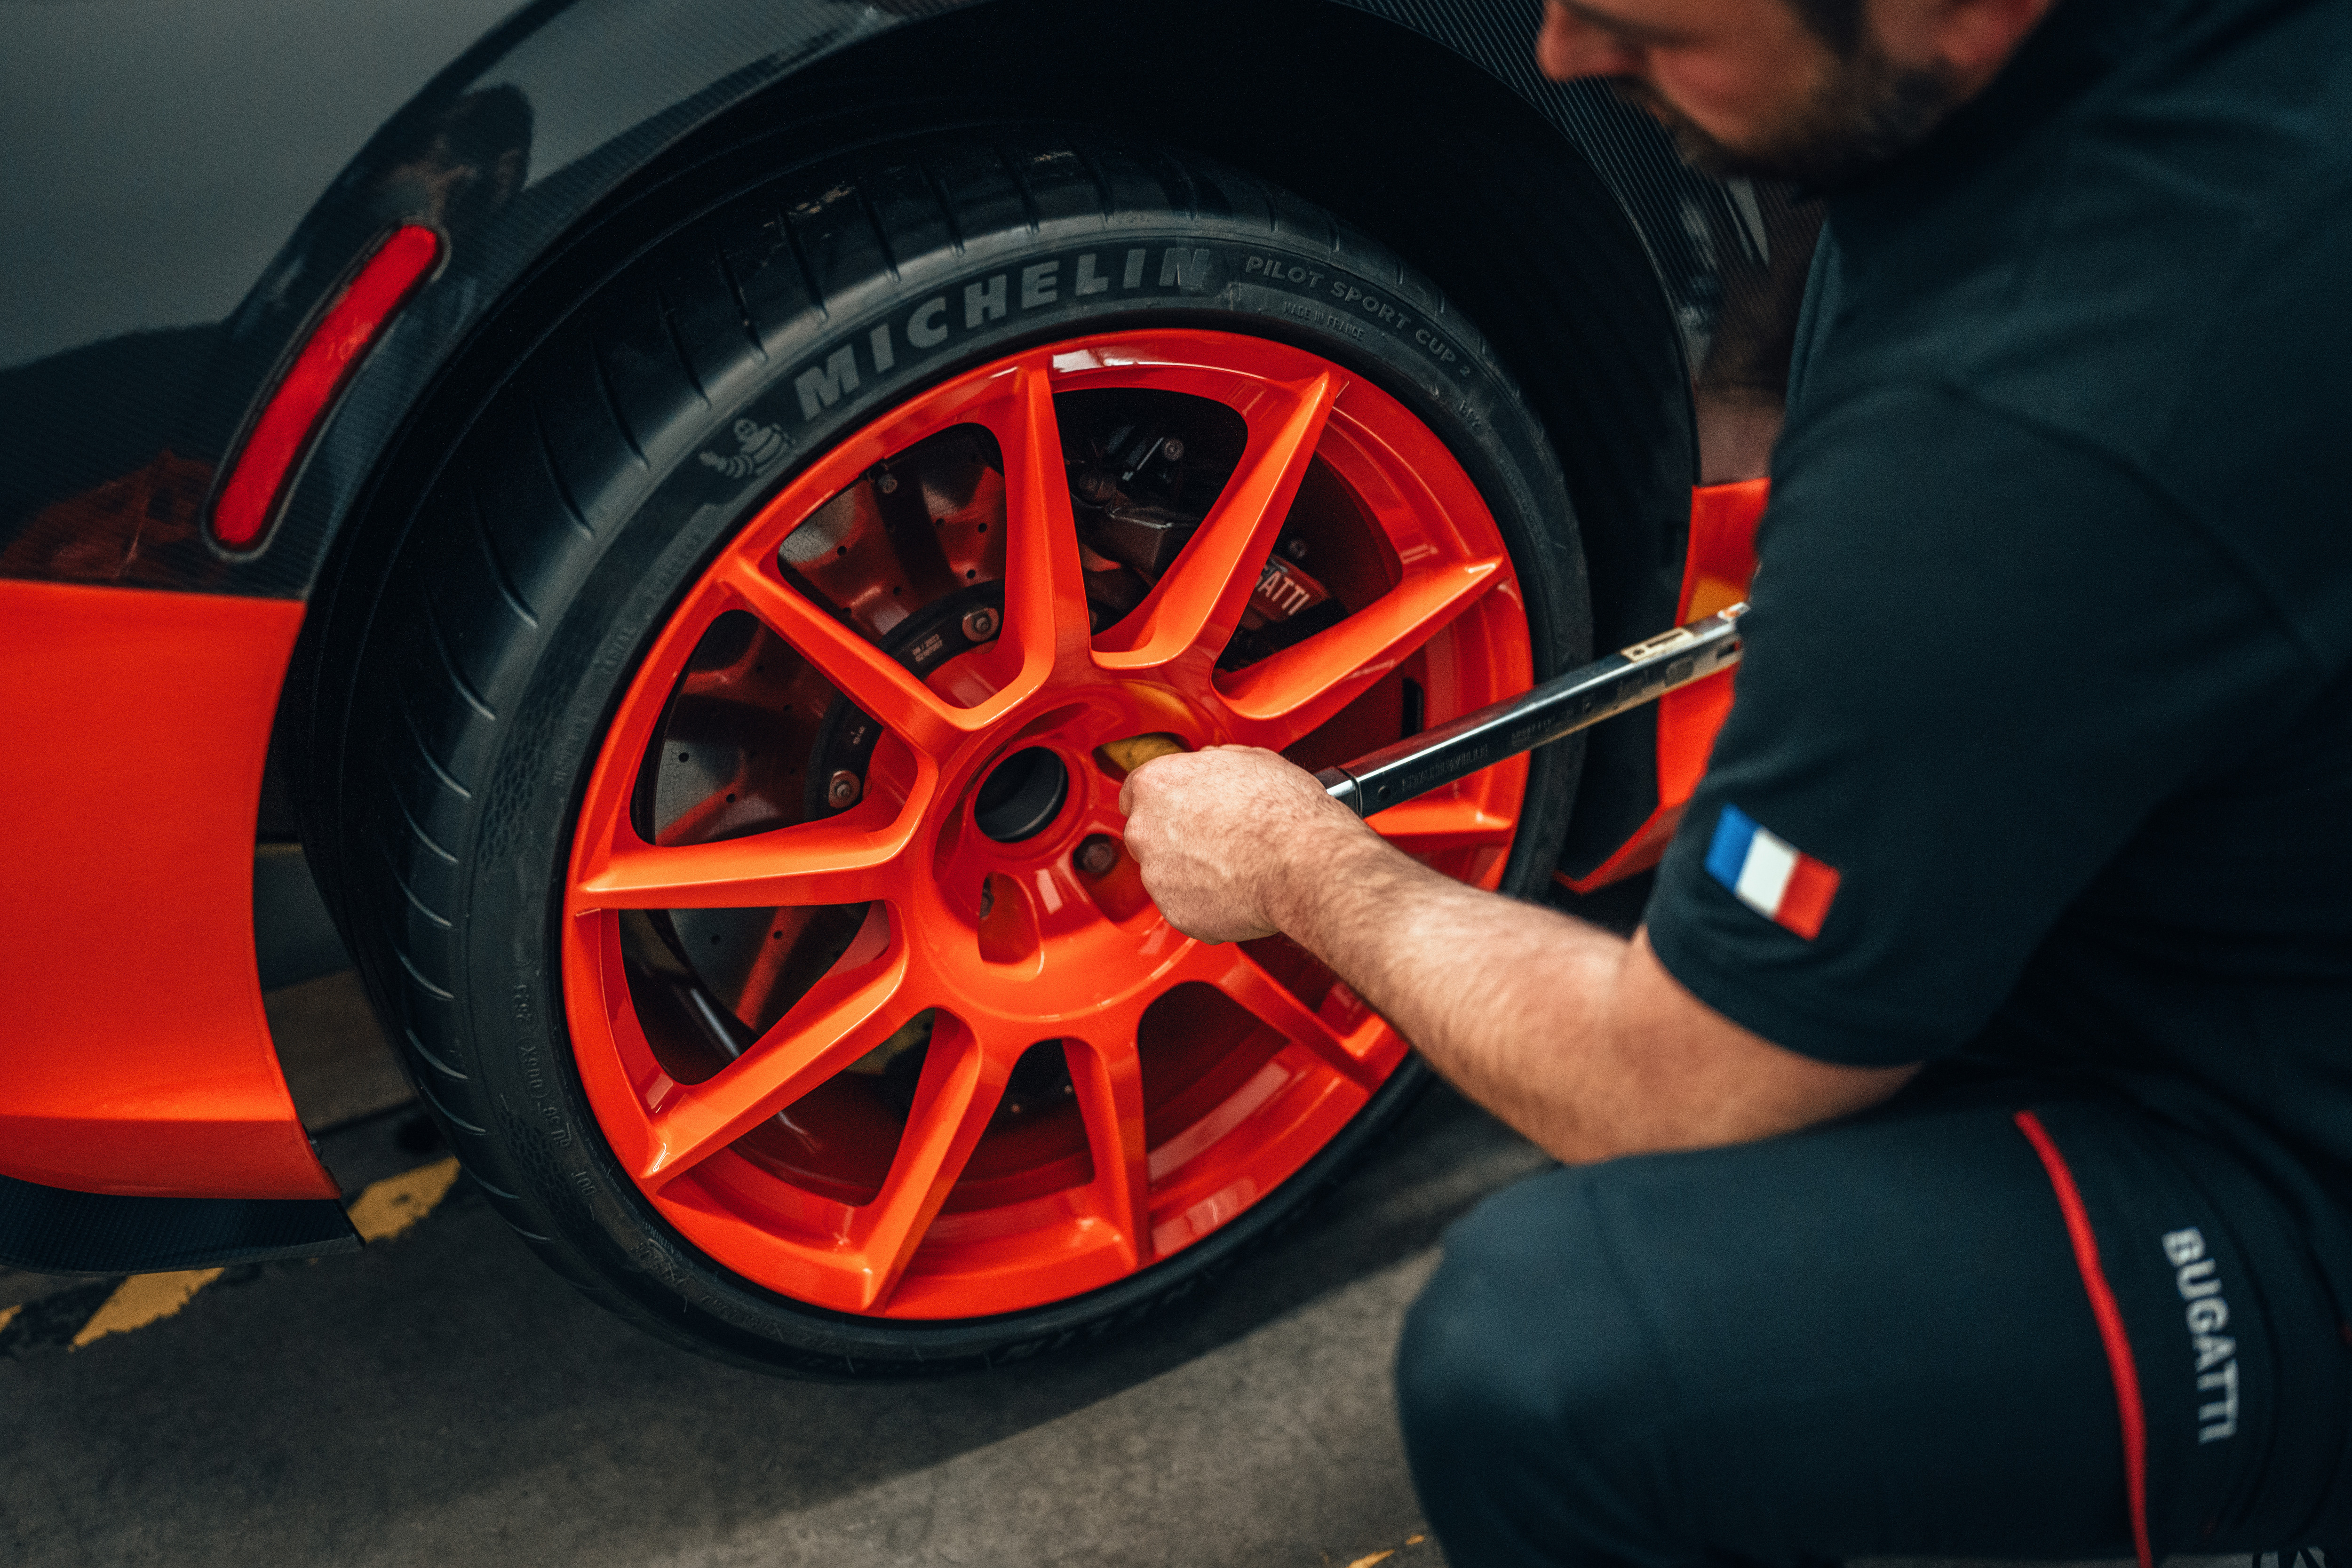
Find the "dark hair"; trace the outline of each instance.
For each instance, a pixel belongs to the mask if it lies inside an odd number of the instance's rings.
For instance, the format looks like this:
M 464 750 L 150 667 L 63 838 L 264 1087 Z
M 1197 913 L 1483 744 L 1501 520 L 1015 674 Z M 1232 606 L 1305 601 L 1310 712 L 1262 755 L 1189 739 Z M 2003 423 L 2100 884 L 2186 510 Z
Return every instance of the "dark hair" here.
M 1863 12 L 1864 0 L 1788 0 L 1802 23 L 1841 58 L 1851 58 L 1859 47 L 1863 34 Z

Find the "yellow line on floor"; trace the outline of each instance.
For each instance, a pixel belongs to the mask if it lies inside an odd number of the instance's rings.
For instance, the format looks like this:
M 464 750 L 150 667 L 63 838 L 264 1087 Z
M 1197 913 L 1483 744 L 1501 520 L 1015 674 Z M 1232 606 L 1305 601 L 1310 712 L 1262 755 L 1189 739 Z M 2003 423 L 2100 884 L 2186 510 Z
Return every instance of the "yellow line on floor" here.
M 77 1350 L 109 1334 L 131 1331 L 175 1314 L 200 1290 L 225 1272 L 219 1268 L 132 1276 L 123 1281 L 73 1338 L 71 1347 Z
M 9 1322 L 22 1310 L 22 1303 L 0 1310 L 0 1331 L 5 1331 Z
M 347 1211 L 352 1224 L 364 1241 L 373 1242 L 397 1236 L 422 1219 L 445 1197 L 458 1173 L 458 1161 L 450 1157 L 369 1184 L 352 1204 Z
M 1399 1549 L 1387 1549 L 1360 1557 L 1349 1563 L 1346 1568 L 1371 1568 L 1395 1554 Z M 1416 1533 L 1407 1537 L 1403 1545 L 1408 1548 L 1421 1545 L 1426 1539 L 1426 1535 Z M 1327 1556 L 1325 1560 L 1328 1564 L 1329 1560 Z
M 78 1350 L 105 1336 L 137 1329 L 177 1313 L 199 1291 L 222 1275 L 221 1267 L 191 1270 L 136 1275 L 123 1280 L 70 1342 Z M 452 1157 L 369 1184 L 346 1211 L 354 1228 L 365 1242 L 383 1240 L 401 1234 L 430 1213 L 447 1194 L 458 1173 L 458 1162 Z M 21 1306 L 0 1309 L 0 1330 L 21 1310 Z

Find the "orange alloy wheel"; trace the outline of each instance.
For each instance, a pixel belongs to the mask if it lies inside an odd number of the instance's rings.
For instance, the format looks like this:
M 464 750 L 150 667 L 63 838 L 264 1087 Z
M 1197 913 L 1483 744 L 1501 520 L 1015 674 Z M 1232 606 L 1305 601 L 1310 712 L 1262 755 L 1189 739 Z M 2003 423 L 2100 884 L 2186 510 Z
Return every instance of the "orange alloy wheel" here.
M 849 437 L 768 500 L 686 592 L 618 703 L 579 812 L 563 904 L 564 1004 L 586 1095 L 614 1155 L 665 1221 L 721 1267 L 789 1298 L 841 1312 L 922 1321 L 1000 1314 L 1059 1301 L 1118 1280 L 1194 1245 L 1279 1186 L 1346 1125 L 1406 1055 L 1399 1036 L 1286 939 L 1212 946 L 1181 936 L 1151 906 L 1118 839 L 1122 741 L 1266 745 L 1313 769 L 1524 689 L 1530 681 L 1528 616 L 1496 524 L 1455 458 L 1398 400 L 1325 359 L 1253 336 L 1166 329 L 1092 336 L 999 359 L 929 389 Z M 1514 835 L 1528 770 L 1519 759 L 1371 820 L 1392 843 L 1455 878 L 1494 887 Z M 1146 441 L 1164 471 L 1191 449 L 1215 498 L 1155 582 L 1081 542 L 1080 512 L 1095 526 L 1167 532 L 1168 508 L 1122 499 L 1092 514 Z M 1286 637 L 1268 632 L 1318 595 L 1332 606 Z

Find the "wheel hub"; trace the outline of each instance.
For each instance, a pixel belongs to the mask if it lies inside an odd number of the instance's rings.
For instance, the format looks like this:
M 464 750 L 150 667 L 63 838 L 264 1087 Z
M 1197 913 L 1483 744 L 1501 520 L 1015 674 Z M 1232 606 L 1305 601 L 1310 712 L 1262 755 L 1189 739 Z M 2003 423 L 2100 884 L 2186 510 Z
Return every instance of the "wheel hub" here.
M 1000 762 L 983 779 L 972 800 L 974 821 L 984 837 L 1002 844 L 1018 843 L 1034 837 L 1054 821 L 1069 795 L 1069 773 L 1055 752 L 1039 745 L 1018 750 Z

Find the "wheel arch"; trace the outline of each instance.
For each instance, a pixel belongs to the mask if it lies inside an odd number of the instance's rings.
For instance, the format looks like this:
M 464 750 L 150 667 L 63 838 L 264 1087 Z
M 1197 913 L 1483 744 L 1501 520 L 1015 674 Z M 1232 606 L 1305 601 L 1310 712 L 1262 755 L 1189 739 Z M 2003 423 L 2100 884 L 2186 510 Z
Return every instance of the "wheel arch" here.
M 1003 111 L 1087 122 L 1207 152 L 1328 206 L 1397 251 L 1484 326 L 1563 455 L 1580 521 L 1600 646 L 1633 641 L 1672 616 L 1685 552 L 1695 448 L 1684 348 L 1654 240 L 1637 223 L 1643 192 L 1678 171 L 1654 129 L 1597 90 L 1553 88 L 1534 76 L 1528 40 L 1451 4 L 1405 0 L 1198 0 L 1176 19 L 1063 0 L 980 0 L 972 5 L 916 6 L 857 37 L 803 32 L 788 73 L 740 72 L 680 105 L 667 140 L 646 121 L 544 183 L 539 206 L 478 236 L 475 273 L 453 264 L 431 287 L 471 289 L 480 307 L 402 329 L 362 365 L 329 430 L 340 460 L 310 463 L 297 479 L 273 551 L 300 571 L 311 602 L 272 741 L 330 888 L 337 878 L 308 771 L 341 700 L 329 673 L 347 663 L 410 505 L 436 468 L 449 421 L 463 419 L 540 330 L 573 267 L 601 275 L 614 257 L 593 240 L 604 224 L 659 189 L 681 187 L 715 151 L 764 132 L 795 152 L 831 133 L 857 138 L 917 127 L 896 119 L 910 105 L 971 103 L 974 79 Z M 1644 817 L 1655 801 L 1649 726 L 1627 722 L 1598 741 L 1578 816 L 1586 834 Z M 1576 326 L 1576 354 L 1515 356 L 1507 321 L 1533 312 Z M 417 101 L 484 90 L 496 67 L 461 61 Z M 519 49 L 529 33 L 531 8 L 500 31 Z M 1330 72 L 1299 72 L 1296 61 L 1315 55 L 1342 63 Z

